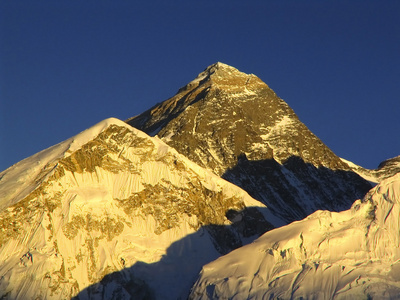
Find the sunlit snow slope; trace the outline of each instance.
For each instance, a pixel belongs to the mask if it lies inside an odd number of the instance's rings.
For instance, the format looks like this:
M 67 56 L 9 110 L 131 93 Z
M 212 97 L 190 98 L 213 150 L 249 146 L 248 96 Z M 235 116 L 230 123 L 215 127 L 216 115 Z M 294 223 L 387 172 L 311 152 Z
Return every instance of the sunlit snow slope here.
M 68 299 L 76 295 L 81 299 L 148 299 L 154 297 L 161 299 L 175 299 L 181 295 L 186 296 L 202 265 L 239 246 L 245 241 L 266 231 L 269 227 L 262 214 L 268 214 L 266 207 L 249 196 L 246 192 L 193 163 L 156 138 L 152 138 L 117 119 L 108 119 L 66 141 L 28 158 L 0 173 L 0 299 Z
M 349 210 L 338 213 L 318 211 L 305 219 L 267 233 L 251 244 L 234 251 L 203 267 L 200 277 L 194 286 L 189 299 L 400 299 L 400 173 L 383 181 L 368 193 L 362 201 L 357 200 Z

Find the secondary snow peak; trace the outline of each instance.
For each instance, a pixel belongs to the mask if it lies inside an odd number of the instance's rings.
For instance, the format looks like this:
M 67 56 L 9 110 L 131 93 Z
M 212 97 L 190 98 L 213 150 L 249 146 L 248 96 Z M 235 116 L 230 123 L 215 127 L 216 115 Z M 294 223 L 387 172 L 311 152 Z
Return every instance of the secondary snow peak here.
M 250 197 L 246 192 L 192 162 L 158 139 L 153 138 L 117 119 L 108 119 L 66 141 L 18 164 L 2 173 L 0 194 L 8 196 L 0 199 L 0 298 L 15 299 L 69 299 L 79 293 L 84 298 L 98 297 L 108 299 L 109 292 L 119 299 L 137 298 L 135 284 L 124 286 L 119 279 L 140 278 L 145 282 L 138 287 L 147 286 L 154 291 L 157 298 L 176 299 L 191 283 L 203 264 L 242 245 L 250 236 L 258 236 L 272 227 L 264 218 L 267 209 L 264 205 Z M 180 254 L 161 260 L 172 244 L 183 239 L 187 241 L 181 244 L 181 253 L 190 253 L 191 264 L 183 269 L 175 266 L 182 263 Z M 159 270 L 170 270 L 169 287 L 165 285 L 164 278 L 147 276 L 154 267 Z M 125 269 L 133 265 L 140 265 L 133 275 Z M 85 288 L 95 283 L 89 294 L 84 292 Z M 111 272 L 118 275 L 103 277 Z M 113 278 L 112 284 L 106 284 Z

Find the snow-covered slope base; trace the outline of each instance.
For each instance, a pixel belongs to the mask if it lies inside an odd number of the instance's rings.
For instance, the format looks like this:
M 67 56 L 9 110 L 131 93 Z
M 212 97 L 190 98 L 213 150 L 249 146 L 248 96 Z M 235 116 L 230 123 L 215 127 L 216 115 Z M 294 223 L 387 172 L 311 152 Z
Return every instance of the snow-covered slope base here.
M 265 206 L 251 198 L 246 192 L 196 165 L 156 138 L 152 138 L 117 119 L 108 119 L 72 138 L 19 163 L 0 174 L 0 299 L 68 299 L 76 295 L 81 299 L 137 299 L 153 297 L 160 299 L 175 299 L 181 295 L 186 296 L 202 265 L 235 248 L 241 246 L 246 239 L 269 229 L 263 215 Z M 247 227 L 246 223 L 259 224 Z
M 190 299 L 400 299 L 400 291 L 400 174 L 383 181 L 368 193 L 362 201 L 357 200 L 349 210 L 338 213 L 319 211 L 305 219 L 267 233 L 251 244 L 234 251 L 203 267 L 200 277 L 193 288 Z

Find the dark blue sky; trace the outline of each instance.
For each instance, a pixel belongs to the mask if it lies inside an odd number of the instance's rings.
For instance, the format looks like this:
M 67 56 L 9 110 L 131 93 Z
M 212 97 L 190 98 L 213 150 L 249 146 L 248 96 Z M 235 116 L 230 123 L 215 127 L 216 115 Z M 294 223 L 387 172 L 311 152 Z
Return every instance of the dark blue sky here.
M 23 159 L 70 137 L 108 117 L 127 119 L 174 95 L 178 89 L 211 64 L 220 61 L 233 66 L 244 72 L 256 74 L 293 108 L 301 120 L 338 155 L 366 167 L 374 168 L 383 160 L 400 154 L 400 1 L 207 1 L 139 1 L 74 1 L 12 1 L 0 0 L 0 171 Z

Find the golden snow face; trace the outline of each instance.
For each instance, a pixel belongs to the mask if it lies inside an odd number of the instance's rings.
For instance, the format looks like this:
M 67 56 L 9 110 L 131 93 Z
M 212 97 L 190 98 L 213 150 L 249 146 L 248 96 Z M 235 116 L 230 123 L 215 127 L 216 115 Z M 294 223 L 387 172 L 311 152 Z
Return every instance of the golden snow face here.
M 239 221 L 227 218 L 228 212 L 240 214 L 245 208 L 244 200 L 252 202 L 246 193 L 222 180 L 186 159 L 165 144 L 140 132 L 115 124 L 108 127 L 74 152 L 66 152 L 64 157 L 46 167 L 39 175 L 34 190 L 15 204 L 0 212 L 0 259 L 5 259 L 12 265 L 32 277 L 32 294 L 50 293 L 70 298 L 90 284 L 98 282 L 105 276 L 139 260 L 154 259 L 141 255 L 159 255 L 173 242 L 195 233 L 202 227 L 208 230 L 217 251 L 227 251 L 242 244 L 238 234 L 251 236 L 262 232 L 249 230 Z M 17 290 L 26 283 L 24 278 L 16 277 L 12 271 L 3 271 L 11 280 L 3 284 Z M 259 212 L 248 211 L 248 221 L 261 220 L 261 225 L 268 224 Z M 146 248 L 156 240 L 151 251 L 156 252 L 148 254 Z M 43 274 L 37 271 L 38 265 L 45 270 Z M 234 233 L 232 223 L 236 226 L 239 234 Z M 221 240 L 226 244 L 216 245 Z M 225 238 L 217 238 L 218 234 Z
M 238 198 L 226 195 L 221 191 L 215 191 L 202 184 L 195 173 L 191 170 L 177 157 L 169 152 L 159 154 L 156 146 L 149 138 L 139 137 L 127 128 L 112 125 L 101 133 L 97 137 L 66 157 L 60 160 L 50 176 L 36 189 L 26 197 L 0 214 L 0 227 L 2 232 L 0 240 L 0 246 L 10 238 L 16 239 L 29 234 L 29 229 L 34 223 L 39 224 L 45 214 L 48 219 L 61 217 L 63 234 L 69 239 L 74 239 L 80 231 L 97 232 L 97 238 L 111 240 L 123 231 L 129 216 L 146 216 L 151 215 L 156 221 L 155 233 L 159 234 L 167 230 L 178 226 L 183 215 L 194 216 L 196 220 L 189 225 L 195 230 L 204 225 L 222 225 L 226 223 L 226 212 L 230 209 L 241 211 L 245 206 L 243 201 Z M 143 164 L 156 163 L 160 169 L 168 170 L 184 184 L 179 186 L 167 178 L 161 178 L 155 183 L 137 183 L 141 188 L 127 192 L 114 191 L 107 196 L 124 212 L 124 217 L 120 219 L 106 214 L 102 216 L 83 211 L 81 215 L 67 211 L 80 194 L 74 191 L 83 188 L 85 184 L 94 185 L 87 180 L 93 180 L 99 184 L 103 184 L 101 176 L 106 176 L 104 172 L 108 172 L 116 176 L 125 173 L 129 176 L 135 176 L 140 182 L 144 171 Z M 46 229 L 50 231 L 49 236 L 54 236 L 54 229 L 50 220 Z M 127 189 L 123 185 L 119 189 Z M 116 183 L 109 183 L 115 187 Z M 96 189 L 101 190 L 100 186 Z
M 132 162 L 123 155 L 123 151 L 128 147 L 135 155 L 139 155 L 141 160 L 145 160 L 151 154 L 154 149 L 154 144 L 148 139 L 138 137 L 132 133 L 129 129 L 114 125 L 112 125 L 101 133 L 93 140 L 86 144 L 66 158 L 59 162 L 66 170 L 79 173 L 88 172 L 95 172 L 95 168 L 98 167 L 116 174 L 121 171 L 125 171 L 134 172 L 136 168 Z

